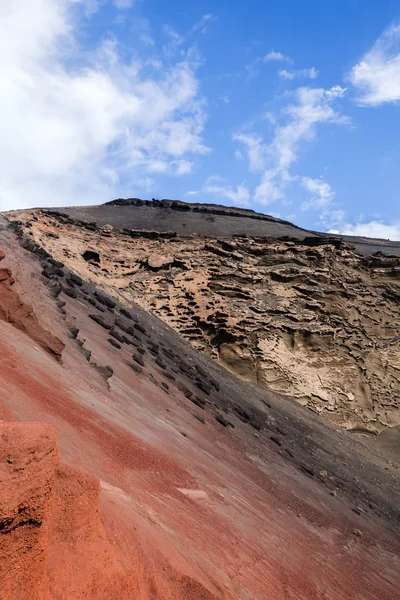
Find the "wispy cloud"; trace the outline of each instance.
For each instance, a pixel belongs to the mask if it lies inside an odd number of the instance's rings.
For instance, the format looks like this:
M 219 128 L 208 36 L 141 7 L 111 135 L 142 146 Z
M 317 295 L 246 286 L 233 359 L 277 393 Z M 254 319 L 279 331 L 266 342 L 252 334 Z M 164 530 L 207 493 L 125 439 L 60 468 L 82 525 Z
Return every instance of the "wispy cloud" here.
M 280 52 L 272 50 L 265 55 L 259 56 L 246 65 L 247 77 L 250 80 L 257 76 L 260 72 L 262 65 L 266 63 L 273 62 L 284 62 L 291 65 L 294 61 L 289 57 Z
M 262 137 L 258 135 L 239 133 L 233 136 L 233 140 L 240 142 L 245 146 L 249 162 L 250 171 L 255 172 L 262 171 L 265 166 L 265 158 L 267 147 L 263 144 Z M 236 158 L 243 158 L 241 152 Z
M 361 105 L 370 106 L 375 106 L 389 102 L 394 102 L 400 100 L 400 23 L 392 26 L 384 32 L 374 45 L 370 51 L 363 57 L 361 61 L 352 68 L 349 78 L 353 85 L 359 93 L 358 101 Z
M 285 107 L 278 116 L 274 128 L 274 134 L 272 142 L 267 145 L 259 134 L 236 134 L 235 139 L 243 144 L 247 153 L 250 170 L 255 171 L 264 168 L 264 172 L 254 194 L 254 200 L 260 204 L 267 205 L 284 198 L 284 192 L 288 184 L 299 178 L 291 170 L 298 157 L 301 148 L 304 143 L 312 141 L 316 136 L 318 126 L 324 123 L 344 124 L 349 122 L 348 118 L 342 115 L 337 106 L 337 102 L 347 91 L 339 86 L 335 86 L 330 89 L 303 87 L 297 89 L 294 93 L 294 102 Z M 304 187 L 310 191 L 311 181 L 305 178 Z
M 292 80 L 300 78 L 304 78 L 315 79 L 317 78 L 319 74 L 318 70 L 313 67 L 309 69 L 304 69 L 289 71 L 285 69 L 280 70 L 279 73 L 280 77 L 287 80 Z
M 301 177 L 301 183 L 302 187 L 312 194 L 309 201 L 302 203 L 301 210 L 305 211 L 313 209 L 315 210 L 328 205 L 333 201 L 335 194 L 330 185 L 321 179 L 313 179 L 309 177 Z
M 361 236 L 373 238 L 379 238 L 387 240 L 400 241 L 400 222 L 396 223 L 388 224 L 382 221 L 373 220 L 368 222 L 360 222 L 355 224 L 345 223 L 341 224 L 341 226 L 335 229 L 330 229 L 328 233 L 356 236 Z
M 0 176 L 1 180 L 0 207 L 4 209 L 30 204 L 49 205 L 100 201 L 120 191 L 124 180 L 132 192 L 136 180 L 149 187 L 151 173 L 163 173 L 180 176 L 190 172 L 194 156 L 208 152 L 202 138 L 205 119 L 203 104 L 198 95 L 197 57 L 190 52 L 182 52 L 177 60 L 164 62 L 160 56 L 161 68 L 149 72 L 145 61 L 123 62 L 116 41 L 107 41 L 89 56 L 82 51 L 74 34 L 79 16 L 77 3 L 66 0 L 41 0 L 35 3 L 35 10 L 28 14 L 25 0 L 3 0 L 0 24 Z
M 165 51 L 170 54 L 177 50 L 191 39 L 195 34 L 203 34 L 207 32 L 210 23 L 216 20 L 216 16 L 212 14 L 205 14 L 202 18 L 183 34 L 177 32 L 169 25 L 164 25 L 164 33 L 170 38 L 169 42 L 165 48 Z
M 264 62 L 285 62 L 289 64 L 293 64 L 293 60 L 289 57 L 280 52 L 277 52 L 273 50 L 272 49 L 269 53 L 264 56 L 261 60 Z
M 234 187 L 230 185 L 224 180 L 217 176 L 210 176 L 207 180 L 201 191 L 205 194 L 213 196 L 217 198 L 229 199 L 234 204 L 240 206 L 249 206 L 250 194 L 247 186 L 243 183 Z

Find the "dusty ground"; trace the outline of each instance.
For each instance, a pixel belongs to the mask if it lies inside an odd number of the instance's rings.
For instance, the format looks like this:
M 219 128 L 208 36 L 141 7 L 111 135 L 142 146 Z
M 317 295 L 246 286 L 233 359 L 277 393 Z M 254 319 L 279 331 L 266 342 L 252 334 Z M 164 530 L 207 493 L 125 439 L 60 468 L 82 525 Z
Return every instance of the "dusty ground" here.
M 0 416 L 3 433 L 21 436 L 13 451 L 2 435 L 2 481 L 25 481 L 18 499 L 1 494 L 1 532 L 14 548 L 20 549 L 21 534 L 25 540 L 20 561 L 8 562 L 9 553 L 0 555 L 1 599 L 50 598 L 227 599 L 292 600 L 396 600 L 400 583 L 399 506 L 399 469 L 394 455 L 357 441 L 346 432 L 336 430 L 299 405 L 237 379 L 186 344 L 181 338 L 157 319 L 137 308 L 130 319 L 86 282 L 68 282 L 69 272 L 62 268 L 62 276 L 52 273 L 49 263 L 21 248 L 11 232 L 1 229 L 0 244 L 6 255 L 2 264 L 13 272 L 13 289 L 23 304 L 30 303 L 46 336 L 48 331 L 65 345 L 60 363 L 11 322 L 0 321 Z M 9 524 L 20 512 L 21 505 L 30 516 L 16 529 Z M 38 468 L 25 477 L 32 461 L 16 463 L 33 452 Z M 24 484 L 31 481 L 37 486 L 34 504 Z M 48 423 L 18 429 L 18 422 Z M 64 287 L 55 298 L 57 280 Z

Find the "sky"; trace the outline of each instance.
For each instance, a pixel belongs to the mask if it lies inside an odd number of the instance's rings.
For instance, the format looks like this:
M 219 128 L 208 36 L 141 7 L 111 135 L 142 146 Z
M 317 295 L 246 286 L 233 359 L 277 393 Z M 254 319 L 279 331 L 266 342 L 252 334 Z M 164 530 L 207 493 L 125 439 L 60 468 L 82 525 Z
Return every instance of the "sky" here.
M 168 198 L 245 207 L 288 220 L 310 229 L 400 240 L 400 5 L 398 0 L 251 0 L 205 0 L 201 2 L 146 0 L 0 0 L 0 210 L 34 207 L 97 204 L 121 197 Z

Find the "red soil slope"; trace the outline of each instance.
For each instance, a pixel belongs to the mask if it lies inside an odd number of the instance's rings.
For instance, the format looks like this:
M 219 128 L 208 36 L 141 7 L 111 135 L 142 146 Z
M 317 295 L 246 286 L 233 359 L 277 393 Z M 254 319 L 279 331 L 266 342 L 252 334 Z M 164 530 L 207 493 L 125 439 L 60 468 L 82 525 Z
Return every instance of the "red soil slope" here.
M 205 413 L 193 406 L 189 408 L 182 393 L 171 383 L 169 390 L 151 382 L 160 376 L 154 364 L 147 361 L 143 372 L 134 372 L 116 349 L 106 343 L 103 329 L 88 317 L 79 301 L 65 297 L 73 321 L 98 365 L 112 365 L 114 372 L 107 385 L 98 370 L 85 360 L 69 333 L 69 324 L 61 318 L 40 281 L 40 267 L 10 240 L 7 255 L 17 281 L 16 292 L 29 297 L 63 345 L 62 364 L 38 347 L 37 329 L 15 328 L 9 321 L 0 323 L 0 473 L 0 600 L 46 599 L 231 600 L 396 600 L 400 583 L 400 543 L 384 521 L 362 511 L 353 512 L 346 499 L 331 494 L 318 481 L 293 468 L 272 442 L 261 445 L 262 432 L 256 433 L 236 419 L 234 429 L 207 420 L 206 425 L 197 419 Z

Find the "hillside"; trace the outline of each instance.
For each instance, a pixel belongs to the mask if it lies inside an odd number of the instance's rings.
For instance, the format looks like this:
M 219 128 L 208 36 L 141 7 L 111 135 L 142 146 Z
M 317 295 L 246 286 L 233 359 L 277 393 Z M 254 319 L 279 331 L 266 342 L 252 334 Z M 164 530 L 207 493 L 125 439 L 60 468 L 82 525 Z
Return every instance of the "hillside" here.
M 272 277 L 287 252 L 290 266 L 309 279 L 325 269 L 333 279 L 345 265 L 347 278 L 358 272 L 371 297 L 379 293 L 380 312 L 393 311 L 386 331 L 387 357 L 395 347 L 395 303 L 387 289 L 396 294 L 397 261 L 381 257 L 365 258 L 340 241 L 307 234 L 300 242 L 290 240 L 182 235 L 169 230 L 137 230 L 134 220 L 120 230 L 107 212 L 107 223 L 72 216 L 71 210 L 51 211 L 37 209 L 0 216 L 0 357 L 0 470 L 0 552 L 1 600 L 51 599 L 274 600 L 396 600 L 400 581 L 400 486 L 398 430 L 385 420 L 374 426 L 382 434 L 366 436 L 340 429 L 302 405 L 287 388 L 285 396 L 274 391 L 270 383 L 237 371 L 220 353 L 239 329 L 235 310 L 248 314 L 246 306 L 262 306 L 295 285 L 292 280 Z M 252 352 L 256 331 L 271 327 L 260 312 L 255 311 L 242 345 Z M 193 316 L 204 311 L 217 330 L 204 330 Z M 325 348 L 295 345 L 298 361 L 307 348 L 316 355 Z M 274 313 L 279 318 L 299 301 L 295 298 Z M 212 306 L 224 285 L 234 287 L 234 294 L 219 294 L 220 304 Z M 200 328 L 202 337 L 180 329 L 186 315 L 188 329 Z M 353 335 L 364 335 L 356 320 L 352 319 Z M 258 286 L 248 281 L 249 275 L 266 278 Z M 396 408 L 385 408 L 385 414 L 395 420 Z M 229 312 L 221 328 L 217 313 Z M 326 303 L 325 298 L 307 298 L 310 303 Z M 269 271 L 268 257 L 278 257 Z M 209 309 L 201 303 L 207 290 Z M 161 296 L 172 317 L 158 303 Z M 305 356 L 310 369 L 319 369 Z
M 349 240 L 303 230 L 281 220 L 244 210 L 171 201 L 118 200 L 101 206 L 38 211 L 22 211 L 8 217 L 20 221 L 20 231 L 79 274 L 124 303 L 136 303 L 159 317 L 198 349 L 241 378 L 295 398 L 301 403 L 336 424 L 357 432 L 375 434 L 387 427 L 400 426 L 400 303 L 400 243 L 361 238 Z

